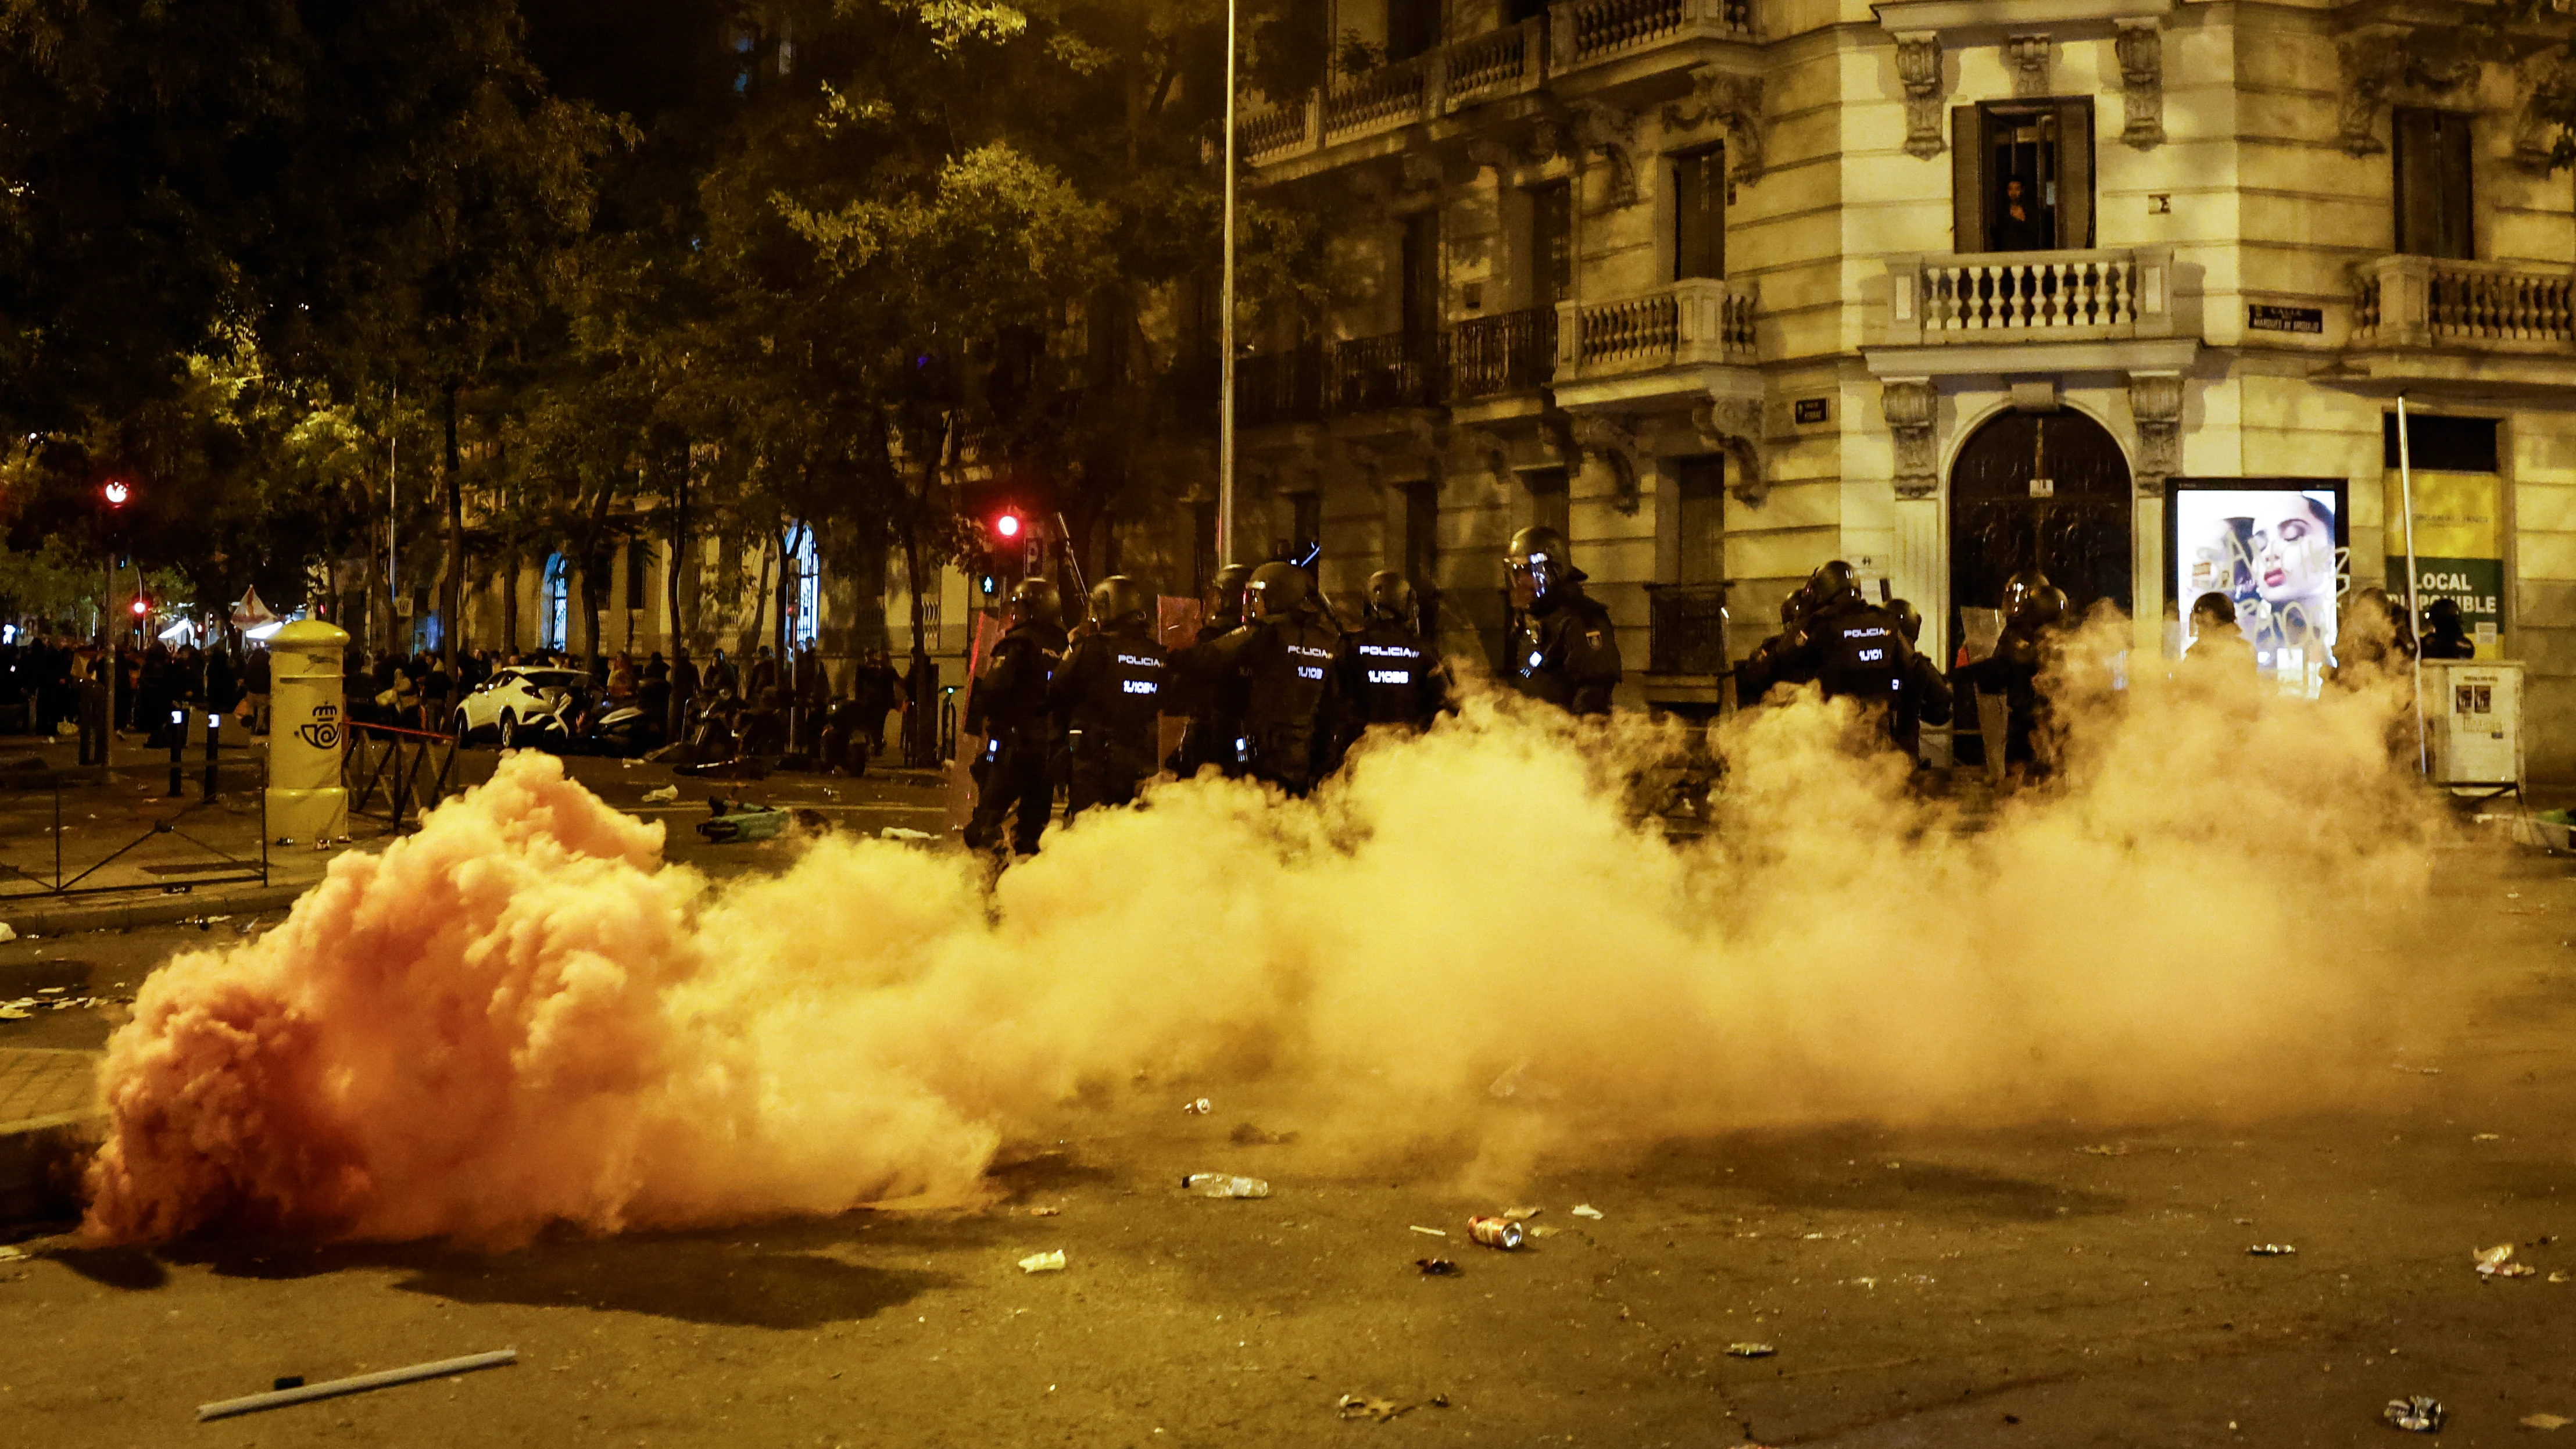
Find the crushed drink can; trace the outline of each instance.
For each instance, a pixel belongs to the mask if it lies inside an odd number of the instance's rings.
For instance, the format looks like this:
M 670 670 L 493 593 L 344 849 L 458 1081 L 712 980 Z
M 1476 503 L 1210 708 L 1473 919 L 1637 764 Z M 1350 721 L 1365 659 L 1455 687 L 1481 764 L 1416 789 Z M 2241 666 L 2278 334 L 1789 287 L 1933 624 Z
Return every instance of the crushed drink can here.
M 1468 1220 L 1470 1235 L 1478 1244 L 1506 1251 L 1515 1250 L 1524 1244 L 1524 1232 L 1521 1224 L 1503 1216 L 1475 1216 Z

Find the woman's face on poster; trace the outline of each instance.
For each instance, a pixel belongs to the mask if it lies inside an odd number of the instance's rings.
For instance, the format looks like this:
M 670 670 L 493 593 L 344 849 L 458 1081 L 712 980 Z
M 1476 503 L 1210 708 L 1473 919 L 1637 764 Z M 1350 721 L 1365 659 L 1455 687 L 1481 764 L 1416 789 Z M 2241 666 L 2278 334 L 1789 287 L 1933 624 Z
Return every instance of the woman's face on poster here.
M 2249 543 L 2256 592 L 2267 602 L 2280 603 L 2331 596 L 2334 588 L 2334 552 L 2331 526 L 2319 518 L 2310 502 L 2298 493 L 2284 493 L 2280 504 L 2267 504 L 2254 517 Z

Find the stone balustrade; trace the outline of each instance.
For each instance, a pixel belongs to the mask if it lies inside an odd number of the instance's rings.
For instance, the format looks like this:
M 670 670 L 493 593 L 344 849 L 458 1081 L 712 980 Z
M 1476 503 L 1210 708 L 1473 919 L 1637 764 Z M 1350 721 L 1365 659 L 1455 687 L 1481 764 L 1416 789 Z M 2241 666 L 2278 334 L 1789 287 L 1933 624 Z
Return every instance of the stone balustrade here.
M 2462 347 L 2505 352 L 2560 352 L 2576 344 L 2576 272 L 2567 267 L 2530 263 L 2468 261 L 2392 254 L 2355 268 L 2355 297 L 2351 342 L 2362 347 Z
M 2171 248 L 2149 247 L 2129 249 L 1903 256 L 1888 260 L 1890 288 L 1881 340 L 1892 346 L 2045 341 L 2087 341 L 2169 337 L 2175 334 Z
M 1561 383 L 1682 365 L 1751 363 L 1755 356 L 1755 295 L 1722 279 L 1693 278 L 1639 296 L 1600 303 L 1559 302 L 1557 380 Z

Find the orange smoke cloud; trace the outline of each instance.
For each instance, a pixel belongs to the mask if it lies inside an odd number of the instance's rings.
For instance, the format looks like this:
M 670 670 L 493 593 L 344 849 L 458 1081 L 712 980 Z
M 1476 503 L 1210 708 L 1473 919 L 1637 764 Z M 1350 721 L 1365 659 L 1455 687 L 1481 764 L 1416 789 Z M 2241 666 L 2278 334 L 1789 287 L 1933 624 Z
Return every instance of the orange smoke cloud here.
M 1235 781 L 1161 786 L 1143 810 L 1093 813 L 987 890 L 963 855 L 827 837 L 780 874 L 718 888 L 659 859 L 660 833 L 592 799 L 547 758 L 523 754 L 379 857 L 346 856 L 277 930 L 235 949 L 188 954 L 152 976 L 103 1067 L 112 1132 L 91 1173 L 93 1236 L 144 1241 L 242 1221 L 332 1237 L 513 1239 L 558 1221 L 606 1231 L 895 1201 L 970 1202 L 999 1142 L 1134 1074 L 1250 1084 L 1304 1130 L 1312 1163 L 1465 1142 L 1497 1184 L 1544 1152 L 1755 1125 L 1846 1120 L 2008 1122 L 2079 1111 L 2107 1117 L 2287 1110 L 2348 1097 L 2382 1058 L 2391 954 L 2370 952 L 2425 889 L 2430 831 L 2388 759 L 2384 713 L 2370 700 L 2296 701 L 2144 678 L 2114 699 L 2064 690 L 2074 743 L 2061 781 L 2006 805 L 1978 831 L 1906 791 L 1902 770 L 1841 752 L 1847 714 L 1810 699 L 1733 721 L 1721 734 L 1732 772 L 1709 840 L 1677 846 L 1628 817 L 1621 742 L 1481 702 L 1420 741 L 1365 750 L 1315 802 L 1286 803 Z

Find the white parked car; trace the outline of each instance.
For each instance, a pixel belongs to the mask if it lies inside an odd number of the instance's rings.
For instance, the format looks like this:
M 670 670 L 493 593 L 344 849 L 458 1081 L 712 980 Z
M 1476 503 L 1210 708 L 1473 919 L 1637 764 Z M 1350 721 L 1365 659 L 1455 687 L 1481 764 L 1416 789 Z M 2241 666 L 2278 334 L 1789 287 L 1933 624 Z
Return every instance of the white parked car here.
M 560 742 L 568 737 L 593 684 L 585 671 L 555 667 L 513 666 L 501 669 L 460 701 L 452 721 L 455 735 L 461 742 L 491 732 L 505 749 L 541 742 Z

